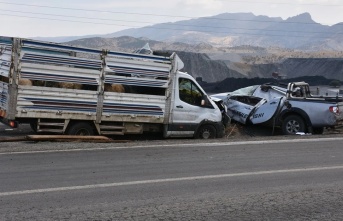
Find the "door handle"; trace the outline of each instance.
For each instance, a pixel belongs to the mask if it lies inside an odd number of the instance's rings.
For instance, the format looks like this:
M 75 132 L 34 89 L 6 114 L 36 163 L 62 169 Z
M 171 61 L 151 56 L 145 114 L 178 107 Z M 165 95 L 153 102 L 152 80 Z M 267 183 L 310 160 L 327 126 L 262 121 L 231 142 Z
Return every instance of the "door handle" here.
M 179 105 L 175 107 L 179 108 L 183 108 L 183 106 L 181 105 Z

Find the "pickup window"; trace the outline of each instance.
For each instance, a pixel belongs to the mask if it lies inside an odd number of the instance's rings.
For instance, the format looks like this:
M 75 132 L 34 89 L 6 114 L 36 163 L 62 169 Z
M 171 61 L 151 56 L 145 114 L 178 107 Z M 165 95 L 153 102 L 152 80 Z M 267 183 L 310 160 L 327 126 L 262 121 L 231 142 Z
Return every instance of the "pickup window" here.
M 295 98 L 303 98 L 310 97 L 310 95 L 309 88 L 307 88 L 304 86 L 294 86 L 292 90 L 291 89 L 290 97 Z

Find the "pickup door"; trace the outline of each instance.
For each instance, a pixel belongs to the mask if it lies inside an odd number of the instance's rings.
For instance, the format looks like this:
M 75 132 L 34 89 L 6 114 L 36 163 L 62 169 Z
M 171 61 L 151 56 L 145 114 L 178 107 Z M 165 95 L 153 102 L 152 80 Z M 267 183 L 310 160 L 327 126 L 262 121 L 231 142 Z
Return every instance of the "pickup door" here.
M 266 99 L 257 97 L 240 95 L 235 96 L 231 96 L 227 102 L 228 114 L 232 119 L 243 124 L 247 124 L 249 121 L 253 124 L 257 124 L 266 122 L 272 118 L 280 106 L 279 103 L 282 100 L 279 98 L 274 98 L 268 101 Z

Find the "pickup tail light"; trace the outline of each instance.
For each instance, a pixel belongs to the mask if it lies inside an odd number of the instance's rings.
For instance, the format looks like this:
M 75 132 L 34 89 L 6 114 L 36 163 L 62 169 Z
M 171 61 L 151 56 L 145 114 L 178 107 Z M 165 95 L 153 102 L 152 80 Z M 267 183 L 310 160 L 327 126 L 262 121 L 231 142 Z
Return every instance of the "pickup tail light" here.
M 339 108 L 336 106 L 330 106 L 329 108 L 330 112 L 334 113 L 335 114 L 339 114 Z

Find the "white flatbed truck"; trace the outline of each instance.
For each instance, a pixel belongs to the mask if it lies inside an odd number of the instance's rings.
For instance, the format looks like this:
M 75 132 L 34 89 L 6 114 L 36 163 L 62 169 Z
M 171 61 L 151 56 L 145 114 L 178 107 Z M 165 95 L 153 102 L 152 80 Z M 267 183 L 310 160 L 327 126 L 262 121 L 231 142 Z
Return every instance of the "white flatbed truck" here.
M 175 53 L 167 55 L 151 55 L 132 53 L 127 53 L 87 48 L 20 38 L 0 37 L 0 121 L 8 126 L 15 127 L 22 123 L 30 124 L 34 131 L 41 132 L 75 135 L 109 135 L 142 134 L 146 132 L 161 132 L 165 138 L 178 137 L 214 138 L 223 136 L 224 130 L 223 115 L 216 103 L 212 101 L 198 83 L 188 74 L 180 71 L 184 65 L 180 58 Z M 121 85 L 126 90 L 118 92 L 106 90 L 106 85 Z M 76 88 L 68 88 L 57 86 L 63 84 L 80 85 Z M 25 80 L 31 83 L 25 85 Z

